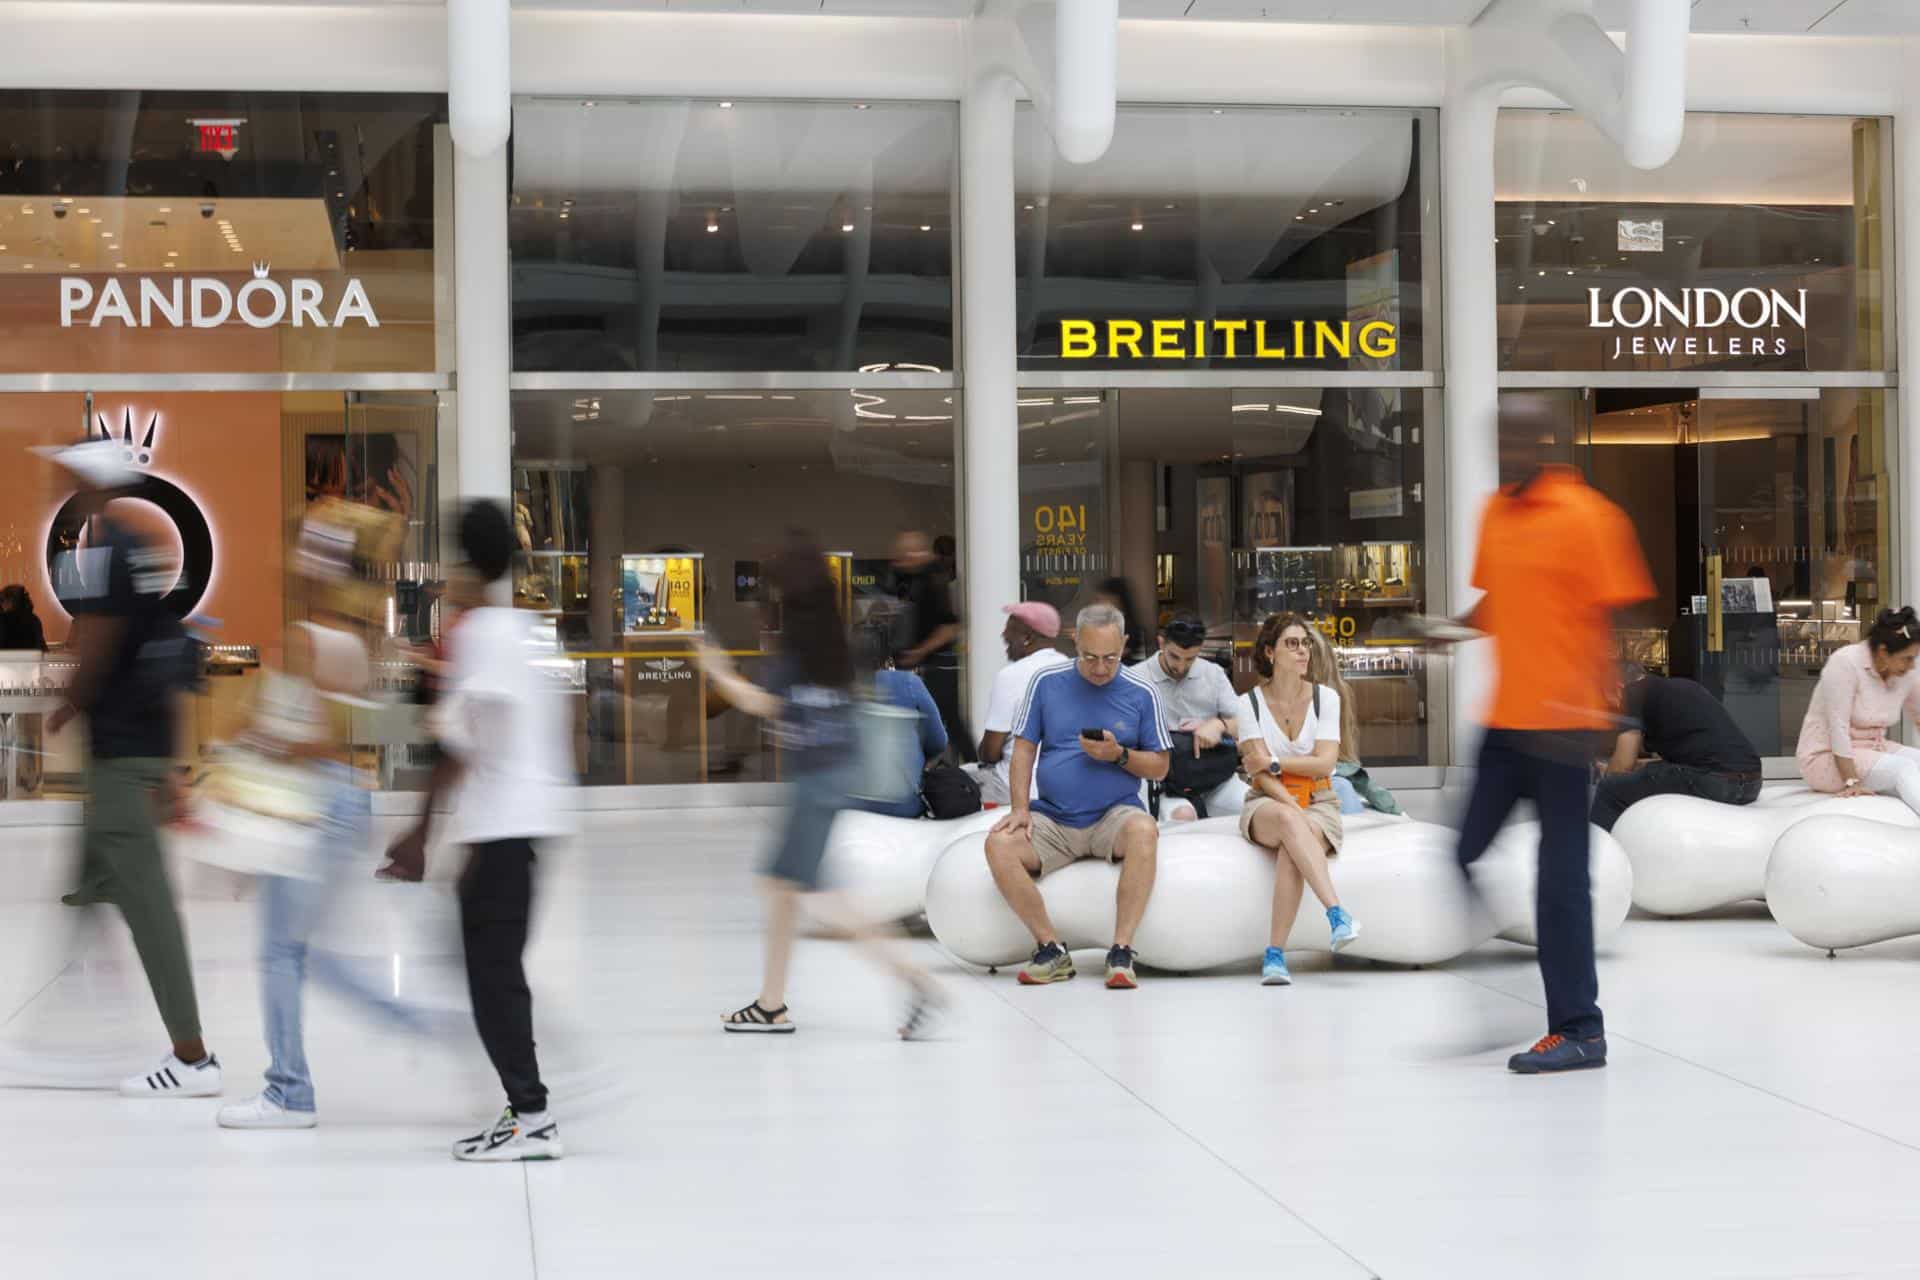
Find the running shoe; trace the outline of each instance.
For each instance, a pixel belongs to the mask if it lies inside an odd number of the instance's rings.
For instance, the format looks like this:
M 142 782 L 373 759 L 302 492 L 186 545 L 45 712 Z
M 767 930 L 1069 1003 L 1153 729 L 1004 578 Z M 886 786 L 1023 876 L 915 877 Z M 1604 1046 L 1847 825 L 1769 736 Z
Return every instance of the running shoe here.
M 1538 1041 L 1528 1051 L 1511 1057 L 1508 1064 L 1510 1071 L 1520 1074 L 1544 1074 L 1605 1067 L 1608 1047 L 1603 1036 L 1586 1039 L 1571 1038 L 1556 1034 L 1549 1034 Z
M 452 1149 L 455 1159 L 472 1162 L 501 1162 L 560 1159 L 564 1153 L 555 1124 L 549 1111 L 521 1118 L 511 1106 L 505 1108 L 491 1128 L 456 1142 Z
M 1342 906 L 1327 908 L 1326 915 L 1330 926 L 1332 951 L 1336 953 L 1353 941 L 1360 931 L 1360 926 Z
M 1268 947 L 1265 952 L 1262 969 L 1262 985 L 1273 986 L 1291 985 L 1291 978 L 1282 947 Z
M 1030 960 L 1018 972 L 1018 982 L 1024 985 L 1041 985 L 1068 980 L 1074 977 L 1076 973 L 1071 955 L 1058 941 L 1047 943 L 1036 950 Z
M 1116 944 L 1109 951 L 1106 962 L 1107 975 L 1105 985 L 1110 989 L 1136 990 L 1138 983 L 1135 968 L 1135 954 L 1133 948 Z

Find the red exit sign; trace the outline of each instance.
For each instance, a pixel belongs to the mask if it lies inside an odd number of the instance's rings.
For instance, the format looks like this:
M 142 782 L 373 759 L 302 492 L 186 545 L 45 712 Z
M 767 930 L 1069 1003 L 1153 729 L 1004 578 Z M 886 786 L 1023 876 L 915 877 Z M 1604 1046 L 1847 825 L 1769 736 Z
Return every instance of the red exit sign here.
M 202 153 L 218 154 L 229 161 L 237 153 L 239 128 L 245 123 L 244 118 L 201 118 L 188 121 L 198 130 L 198 150 Z

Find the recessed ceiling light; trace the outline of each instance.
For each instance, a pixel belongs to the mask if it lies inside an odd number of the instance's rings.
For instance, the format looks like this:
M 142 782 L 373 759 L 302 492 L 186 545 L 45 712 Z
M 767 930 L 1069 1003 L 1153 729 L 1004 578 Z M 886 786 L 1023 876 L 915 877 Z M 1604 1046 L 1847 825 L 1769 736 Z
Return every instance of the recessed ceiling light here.
M 584 108 L 591 109 L 597 107 L 597 102 L 593 100 L 587 100 L 583 104 Z
M 116 269 L 126 269 L 127 265 L 125 262 L 115 262 Z
M 1527 287 L 1523 284 L 1517 286 L 1519 291 L 1525 291 Z
M 170 250 L 165 253 L 168 258 L 177 258 L 179 255 L 178 251 Z
M 34 213 L 34 208 L 30 205 L 22 205 L 22 214 L 30 215 Z
M 79 214 L 84 215 L 90 214 L 90 209 L 83 207 L 76 210 Z M 71 201 L 67 202 L 71 204 Z
M 1543 269 L 1538 272 L 1539 277 L 1543 277 L 1546 275 L 1546 271 Z
M 855 103 L 855 109 L 863 111 L 870 109 L 870 104 L 866 103 Z
M 35 264 L 31 263 L 26 263 L 22 265 L 24 270 L 35 270 Z
M 102 218 L 96 216 L 89 219 L 91 224 L 99 224 L 103 222 Z
M 718 233 L 719 229 L 720 229 L 716 222 L 709 222 L 706 227 L 706 231 L 710 234 Z
M 162 214 L 170 214 L 174 210 L 168 206 L 160 206 L 157 211 Z
M 1305 221 L 1305 215 L 1295 215 L 1294 220 L 1297 221 Z
M 80 264 L 76 262 L 71 262 L 67 264 L 68 270 L 79 270 Z
M 717 105 L 722 109 L 729 109 L 733 108 L 734 104 L 732 101 L 722 101 Z
M 855 229 L 855 224 L 848 222 L 847 223 L 843 223 L 841 228 L 844 233 L 852 233 Z
M 923 232 L 929 232 L 933 229 L 930 224 L 922 224 L 919 229 Z
M 1218 108 L 1212 108 L 1211 114 L 1215 116 L 1219 116 L 1224 114 L 1224 109 Z
M 1144 230 L 1144 225 L 1141 221 L 1136 221 L 1131 224 L 1131 230 L 1135 232 L 1140 232 Z

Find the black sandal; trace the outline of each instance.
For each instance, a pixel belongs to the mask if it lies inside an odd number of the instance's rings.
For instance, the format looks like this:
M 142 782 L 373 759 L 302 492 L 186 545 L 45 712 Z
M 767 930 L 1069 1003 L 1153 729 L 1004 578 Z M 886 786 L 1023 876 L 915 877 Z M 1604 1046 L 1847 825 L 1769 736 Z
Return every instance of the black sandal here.
M 773 1010 L 764 1009 L 756 1000 L 748 1005 L 726 1016 L 723 1020 L 723 1030 L 730 1032 L 785 1034 L 794 1032 L 797 1026 L 791 1021 L 775 1021 L 788 1013 L 788 1006 L 783 1005 Z

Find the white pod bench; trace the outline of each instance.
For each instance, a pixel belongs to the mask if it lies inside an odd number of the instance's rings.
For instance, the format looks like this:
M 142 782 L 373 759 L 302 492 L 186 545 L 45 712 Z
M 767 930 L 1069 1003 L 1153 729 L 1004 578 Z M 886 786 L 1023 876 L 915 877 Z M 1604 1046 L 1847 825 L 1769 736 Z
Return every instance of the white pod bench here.
M 1765 897 L 1774 918 L 1796 938 L 1813 947 L 1829 950 L 1861 946 L 1920 933 L 1920 832 L 1912 821 L 1896 825 L 1855 814 L 1868 800 L 1836 801 L 1847 808 L 1804 819 L 1787 828 L 1775 845 L 1765 873 Z
M 1456 957 L 1497 935 L 1531 943 L 1533 934 L 1533 893 L 1537 828 L 1527 823 L 1509 827 L 1475 869 L 1486 910 L 1476 913 L 1455 866 L 1456 832 L 1442 826 L 1375 814 L 1349 815 L 1345 846 L 1332 868 L 1343 901 L 1363 929 L 1342 954 L 1392 963 L 1428 965 Z M 1135 941 L 1142 962 L 1159 970 L 1189 972 L 1254 961 L 1268 944 L 1275 857 L 1238 836 L 1234 819 L 1211 819 L 1162 831 L 1155 888 Z M 1011 965 L 1031 955 L 1033 941 L 998 892 L 986 865 L 984 832 L 957 840 L 942 854 L 927 885 L 927 922 L 938 940 L 964 962 L 985 966 Z M 1106 948 L 1112 940 L 1119 869 L 1111 864 L 1084 860 L 1047 876 L 1039 883 L 1052 920 L 1070 949 Z M 1596 829 L 1592 847 L 1596 935 L 1607 936 L 1625 919 L 1631 895 L 1631 870 L 1620 847 Z M 1322 908 L 1308 891 L 1286 944 L 1288 950 L 1328 951 L 1330 933 Z
M 863 919 L 879 922 L 907 920 L 925 910 L 925 894 L 930 872 L 946 847 L 964 836 L 985 832 L 1004 815 L 1004 810 L 989 810 L 952 820 L 911 819 L 845 810 L 834 820 L 823 868 L 823 887 L 845 894 Z
M 1811 818 L 1839 815 L 1908 827 L 1920 827 L 1920 817 L 1896 798 L 1880 796 L 1847 799 L 1796 785 L 1768 786 L 1752 806 L 1734 806 L 1690 796 L 1666 795 L 1653 797 L 1630 806 L 1615 824 L 1614 833 L 1633 863 L 1633 904 L 1658 915 L 1681 916 L 1709 911 L 1738 902 L 1767 897 L 1768 862 L 1780 838 L 1791 827 Z

